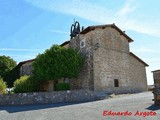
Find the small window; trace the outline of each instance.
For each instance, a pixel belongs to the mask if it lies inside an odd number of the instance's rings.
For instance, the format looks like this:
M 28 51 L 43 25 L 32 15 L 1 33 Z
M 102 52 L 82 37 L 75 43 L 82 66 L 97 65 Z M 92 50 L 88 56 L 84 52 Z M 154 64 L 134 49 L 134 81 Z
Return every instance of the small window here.
M 84 48 L 85 46 L 85 39 L 84 39 L 80 41 L 80 48 Z
M 119 83 L 118 79 L 114 79 L 114 85 L 115 87 L 119 87 Z

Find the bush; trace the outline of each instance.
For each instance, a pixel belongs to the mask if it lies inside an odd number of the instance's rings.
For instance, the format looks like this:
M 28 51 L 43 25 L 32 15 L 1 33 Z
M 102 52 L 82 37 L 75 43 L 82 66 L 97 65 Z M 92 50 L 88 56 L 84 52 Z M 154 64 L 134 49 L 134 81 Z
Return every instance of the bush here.
M 58 91 L 66 90 L 70 90 L 70 84 L 68 83 L 58 83 L 57 85 L 56 83 L 56 87 L 55 90 Z
M 4 94 L 5 92 L 5 90 L 7 87 L 6 83 L 4 82 L 2 78 L 0 78 L 0 94 Z
M 16 93 L 20 93 L 33 92 L 37 92 L 39 87 L 39 84 L 36 80 L 35 81 L 33 77 L 27 76 L 26 75 L 21 77 L 19 78 L 21 79 L 17 79 L 14 83 L 14 92 Z

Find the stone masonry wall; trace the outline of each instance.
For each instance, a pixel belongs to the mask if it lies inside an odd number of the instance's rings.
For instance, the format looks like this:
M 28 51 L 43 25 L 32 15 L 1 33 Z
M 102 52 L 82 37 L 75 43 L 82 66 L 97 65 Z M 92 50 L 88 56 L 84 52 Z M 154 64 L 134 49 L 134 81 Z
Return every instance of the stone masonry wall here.
M 155 85 L 160 84 L 160 70 L 156 70 L 158 71 L 153 71 L 153 75 L 154 83 Z
M 132 56 L 129 56 L 130 64 L 130 68 L 128 69 L 129 73 L 128 75 L 129 75 L 132 86 L 134 86 L 134 88 L 140 91 L 146 91 L 148 89 L 147 85 L 147 81 L 146 72 L 145 65 L 141 63 L 136 59 Z
M 94 89 L 97 91 L 105 91 L 108 93 L 119 93 L 138 92 L 147 90 L 147 84 L 145 66 L 138 61 L 127 53 L 120 53 L 113 51 L 101 50 L 102 52 L 102 54 L 106 54 L 109 56 L 104 56 L 104 58 L 101 58 L 100 61 L 101 62 L 95 61 L 94 68 L 95 75 L 94 78 L 95 84 Z M 119 81 L 119 87 L 115 87 L 114 84 L 114 79 L 118 79 Z
M 91 101 L 95 100 L 95 95 L 93 91 L 77 90 L 73 90 L 71 91 L 61 91 L 45 92 L 30 93 L 26 93 L 12 94 L 0 95 L 0 105 L 17 105 L 34 104 L 42 104 L 55 103 L 78 102 L 82 102 Z
M 83 55 L 84 59 L 84 65 L 83 65 L 78 77 L 76 80 L 71 80 L 72 87 L 74 87 L 71 89 L 88 89 L 92 90 L 94 89 L 93 72 L 93 54 L 92 47 L 91 38 L 87 36 L 81 35 L 77 37 L 72 39 L 71 41 L 70 39 L 70 45 L 69 47 L 75 48 L 79 50 L 79 52 Z M 84 41 L 85 47 L 81 48 L 80 46 L 80 42 L 83 41 Z
M 105 91 L 109 93 L 113 93 L 111 92 L 118 93 L 137 92 L 146 90 L 147 85 L 146 82 L 146 77 L 145 66 L 129 54 L 129 44 L 126 38 L 119 33 L 119 32 L 112 28 L 104 28 L 106 29 L 101 30 L 103 29 L 96 30 L 96 32 L 92 31 L 94 33 L 92 33 L 94 37 L 93 42 L 93 44 L 99 43 L 100 47 L 96 50 L 94 52 L 94 90 L 97 91 Z M 119 87 L 115 87 L 114 84 L 114 79 L 118 79 L 119 83 Z
M 20 76 L 27 75 L 32 75 L 32 69 L 33 71 L 32 63 L 34 62 L 28 62 L 24 64 L 23 64 L 20 69 Z

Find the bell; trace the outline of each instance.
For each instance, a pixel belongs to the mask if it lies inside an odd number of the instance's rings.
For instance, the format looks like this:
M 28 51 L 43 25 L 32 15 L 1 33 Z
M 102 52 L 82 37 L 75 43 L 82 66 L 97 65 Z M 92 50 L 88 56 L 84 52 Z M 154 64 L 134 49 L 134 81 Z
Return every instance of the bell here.
M 76 35 L 77 34 L 81 33 L 80 32 L 80 26 L 79 22 L 76 21 L 74 25 Z

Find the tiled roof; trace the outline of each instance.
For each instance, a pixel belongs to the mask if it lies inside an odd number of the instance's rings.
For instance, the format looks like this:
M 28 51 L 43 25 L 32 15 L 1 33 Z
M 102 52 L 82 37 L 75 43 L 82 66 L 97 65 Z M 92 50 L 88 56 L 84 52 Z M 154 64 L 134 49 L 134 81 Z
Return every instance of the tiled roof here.
M 70 43 L 70 41 L 66 41 L 59 46 L 63 47 L 65 45 Z
M 32 59 L 24 61 L 23 61 L 18 64 L 17 67 L 19 67 L 28 62 L 32 62 L 36 59 Z
M 107 27 L 111 27 L 115 29 L 119 32 L 121 32 L 119 33 L 128 39 L 128 42 L 133 42 L 133 40 L 126 34 L 124 33 L 126 32 L 124 32 L 114 24 L 107 24 L 105 25 L 99 25 L 93 26 L 89 26 L 79 33 L 81 34 L 85 34 L 91 31 L 96 29 L 97 28 L 102 28 L 103 29 Z

